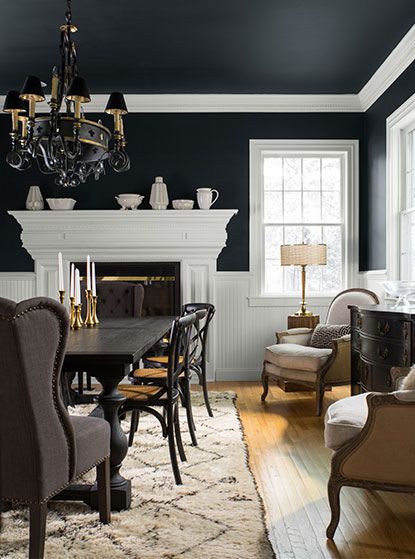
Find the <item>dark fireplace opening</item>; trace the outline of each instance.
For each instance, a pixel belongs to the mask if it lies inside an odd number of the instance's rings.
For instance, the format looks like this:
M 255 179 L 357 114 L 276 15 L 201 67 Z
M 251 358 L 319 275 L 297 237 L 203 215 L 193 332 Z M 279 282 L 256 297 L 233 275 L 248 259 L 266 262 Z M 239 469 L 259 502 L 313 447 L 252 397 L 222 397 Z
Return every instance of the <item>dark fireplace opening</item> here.
M 125 282 L 133 284 L 141 284 L 144 289 L 144 298 L 141 316 L 181 315 L 180 262 L 134 262 L 130 263 L 112 262 L 96 262 L 96 282 Z M 83 289 L 86 282 L 86 263 L 79 263 L 74 266 L 79 267 Z M 98 300 L 98 314 L 99 312 L 99 298 Z

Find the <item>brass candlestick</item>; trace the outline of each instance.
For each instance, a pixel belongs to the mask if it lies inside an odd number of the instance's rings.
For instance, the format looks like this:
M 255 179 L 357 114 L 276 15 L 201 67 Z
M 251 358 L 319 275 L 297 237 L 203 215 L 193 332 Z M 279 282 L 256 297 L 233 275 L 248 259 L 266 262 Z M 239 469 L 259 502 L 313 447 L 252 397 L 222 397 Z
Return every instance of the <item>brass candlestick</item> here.
M 64 304 L 65 298 L 65 290 L 60 290 L 58 291 L 59 295 L 59 299 L 61 304 Z
M 82 328 L 83 324 L 82 318 L 81 316 L 82 304 L 78 304 L 80 305 L 75 305 L 74 309 L 75 311 L 75 317 L 73 327 L 74 330 Z
M 92 312 L 92 292 L 90 289 L 86 289 L 85 292 L 86 296 L 87 314 L 85 320 L 85 324 L 87 327 L 91 327 L 95 325 L 94 324 Z
M 74 328 L 75 318 L 75 297 L 71 296 L 73 297 L 70 297 L 70 328 L 72 329 Z
M 99 321 L 97 315 L 97 298 L 99 298 L 95 295 L 93 295 L 92 298 L 92 319 L 95 325 L 99 324 Z

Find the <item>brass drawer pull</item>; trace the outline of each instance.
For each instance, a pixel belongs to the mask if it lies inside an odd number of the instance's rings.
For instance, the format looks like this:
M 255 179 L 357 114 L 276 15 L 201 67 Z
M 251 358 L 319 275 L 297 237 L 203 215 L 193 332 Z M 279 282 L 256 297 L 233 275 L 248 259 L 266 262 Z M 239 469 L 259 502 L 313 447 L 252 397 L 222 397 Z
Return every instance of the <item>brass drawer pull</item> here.
M 389 351 L 387 347 L 382 349 L 381 345 L 380 347 L 379 345 L 377 348 L 377 353 L 379 358 L 383 360 L 386 360 L 389 356 Z
M 390 331 L 390 327 L 389 322 L 385 322 L 383 326 L 382 321 L 378 321 L 377 325 L 377 329 L 378 333 L 382 336 L 386 336 Z

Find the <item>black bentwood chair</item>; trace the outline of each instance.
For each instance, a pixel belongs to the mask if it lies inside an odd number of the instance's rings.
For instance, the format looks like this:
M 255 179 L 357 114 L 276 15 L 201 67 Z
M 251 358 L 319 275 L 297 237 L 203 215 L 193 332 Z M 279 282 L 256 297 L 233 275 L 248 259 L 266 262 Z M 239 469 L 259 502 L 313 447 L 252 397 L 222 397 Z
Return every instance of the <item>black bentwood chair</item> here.
M 176 444 L 182 461 L 186 461 L 186 457 L 183 446 L 180 429 L 178 406 L 180 396 L 179 377 L 185 374 L 191 342 L 191 336 L 192 328 L 197 319 L 195 313 L 175 319 L 171 330 L 166 373 L 166 382 L 158 384 L 135 384 L 128 386 L 120 386 L 119 391 L 127 398 L 120 410 L 120 415 L 130 411 L 138 419 L 139 412 L 146 412 L 155 416 L 161 424 L 163 436 L 168 438 L 170 457 L 176 484 L 182 484 L 176 453 Z M 160 413 L 156 408 L 161 407 L 164 413 Z M 136 427 L 133 423 L 132 428 L 134 433 Z M 135 372 L 145 370 L 140 369 Z
M 179 362 L 184 362 L 184 367 L 179 378 L 179 389 L 181 401 L 186 410 L 187 420 L 189 431 L 193 445 L 197 447 L 197 441 L 193 417 L 190 387 L 190 383 L 192 376 L 192 366 L 197 363 L 198 350 L 200 345 L 200 324 L 206 315 L 206 310 L 200 309 L 195 312 L 196 318 L 195 324 L 192 327 L 188 352 L 180 351 Z M 167 382 L 167 368 L 163 367 L 148 368 L 137 369 L 132 372 L 129 377 L 130 381 L 135 385 L 143 384 L 161 386 L 165 386 Z M 131 424 L 129 438 L 129 447 L 133 444 L 134 435 L 138 428 L 139 415 L 139 411 L 133 411 L 131 419 Z
M 202 388 L 206 408 L 210 417 L 214 417 L 210 405 L 207 384 L 207 343 L 209 326 L 216 312 L 214 305 L 207 303 L 190 303 L 183 305 L 182 316 L 202 310 L 206 311 L 205 323 L 199 328 L 199 337 L 200 341 L 199 350 L 194 360 L 190 364 L 190 371 L 196 374 L 199 380 L 199 384 Z M 145 366 L 152 367 L 165 367 L 167 360 L 167 356 L 153 356 L 144 358 Z
M 110 523 L 110 490 L 109 481 L 110 427 L 105 420 L 92 417 L 69 416 L 62 402 L 60 389 L 61 371 L 69 328 L 69 319 L 66 309 L 54 300 L 46 298 L 36 298 L 19 303 L 0 298 L 0 501 L 27 504 L 30 510 L 30 535 L 29 558 L 43 558 L 44 550 L 47 506 L 48 501 L 92 468 L 97 467 L 98 498 L 100 522 Z

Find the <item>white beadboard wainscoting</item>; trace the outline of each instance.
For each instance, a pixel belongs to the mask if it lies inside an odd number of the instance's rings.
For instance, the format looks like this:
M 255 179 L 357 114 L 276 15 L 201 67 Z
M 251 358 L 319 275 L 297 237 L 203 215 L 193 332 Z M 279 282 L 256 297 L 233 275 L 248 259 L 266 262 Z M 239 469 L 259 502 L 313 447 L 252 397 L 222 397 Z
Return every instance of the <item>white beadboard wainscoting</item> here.
M 215 284 L 217 313 L 214 319 L 216 323 L 216 380 L 254 380 L 260 377 L 265 346 L 275 342 L 275 331 L 286 329 L 287 315 L 296 311 L 298 307 L 298 299 L 288 299 L 275 303 L 281 306 L 259 306 L 257 301 L 250 305 L 250 296 L 252 275 L 248 272 L 216 272 L 215 277 Z M 2 272 L 0 276 L 0 296 L 18 301 L 35 296 L 35 274 L 28 272 Z M 383 290 L 381 284 L 388 277 L 385 270 L 359 273 L 359 285 L 375 291 L 381 297 Z M 325 318 L 330 299 L 324 300 L 318 299 L 319 306 L 309 305 L 315 314 L 319 314 L 322 322 Z
M 35 296 L 36 290 L 36 276 L 34 272 L 0 272 L 0 297 L 7 298 L 16 301 L 21 301 Z
M 265 346 L 275 343 L 275 331 L 287 329 L 287 316 L 298 310 L 300 297 L 278 301 L 271 306 L 259 306 L 257 299 L 252 306 L 249 302 L 252 276 L 249 272 L 217 272 L 216 277 L 216 296 L 217 312 L 215 316 L 217 323 L 216 334 L 217 338 L 216 343 L 217 352 L 216 359 L 216 380 L 258 380 L 261 373 Z M 331 298 L 324 299 L 318 298 L 319 306 L 313 306 L 311 298 L 309 307 L 314 313 L 320 315 L 320 320 L 324 321 Z

